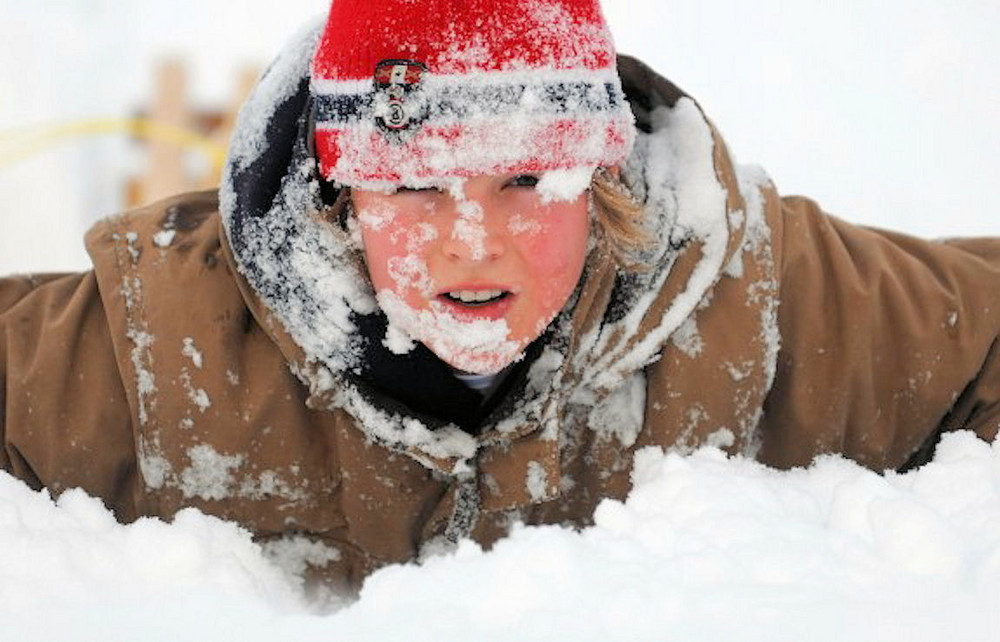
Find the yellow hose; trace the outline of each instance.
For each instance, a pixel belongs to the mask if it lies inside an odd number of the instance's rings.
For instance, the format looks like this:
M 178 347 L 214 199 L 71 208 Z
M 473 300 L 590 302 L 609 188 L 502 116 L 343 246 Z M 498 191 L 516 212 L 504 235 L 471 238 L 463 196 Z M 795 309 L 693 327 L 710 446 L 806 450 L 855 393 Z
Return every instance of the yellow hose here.
M 222 145 L 200 134 L 177 126 L 142 118 L 123 119 L 119 118 L 106 118 L 77 121 L 63 124 L 0 131 L 0 169 L 21 161 L 48 148 L 77 137 L 115 133 L 126 133 L 139 138 L 159 141 L 199 151 L 208 159 L 215 171 L 221 170 L 225 161 L 226 150 Z

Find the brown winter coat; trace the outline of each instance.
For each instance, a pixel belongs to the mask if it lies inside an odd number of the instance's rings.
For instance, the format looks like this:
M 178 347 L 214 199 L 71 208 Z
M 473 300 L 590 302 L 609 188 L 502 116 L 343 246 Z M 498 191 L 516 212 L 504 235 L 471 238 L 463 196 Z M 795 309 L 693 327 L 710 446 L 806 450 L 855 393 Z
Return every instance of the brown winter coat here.
M 240 271 L 212 192 L 185 195 L 99 223 L 87 236 L 93 272 L 0 280 L 0 428 L 4 433 L 0 466 L 38 488 L 81 487 L 104 500 L 122 522 L 148 515 L 168 518 L 188 506 L 244 524 L 281 559 L 308 563 L 336 582 L 354 585 L 380 565 L 414 559 L 428 543 L 468 535 L 488 545 L 513 522 L 587 524 L 599 500 L 626 496 L 634 451 L 647 445 L 685 451 L 710 443 L 779 467 L 805 465 L 820 453 L 842 453 L 875 469 L 895 469 L 916 460 L 941 430 L 968 428 L 989 440 L 997 433 L 1000 392 L 1000 240 L 929 242 L 851 225 L 826 215 L 806 198 L 780 199 L 769 182 L 738 176 L 721 139 L 701 120 L 724 203 L 711 234 L 671 236 L 670 264 L 636 327 L 618 322 L 609 305 L 621 282 L 607 253 L 595 251 L 571 317 L 565 354 L 531 421 L 483 431 L 468 456 L 387 441 L 373 432 L 265 305 Z M 645 103 L 635 108 L 641 126 L 654 121 L 653 107 L 675 108 L 683 94 L 639 64 L 625 60 L 622 69 L 627 89 L 644 91 Z

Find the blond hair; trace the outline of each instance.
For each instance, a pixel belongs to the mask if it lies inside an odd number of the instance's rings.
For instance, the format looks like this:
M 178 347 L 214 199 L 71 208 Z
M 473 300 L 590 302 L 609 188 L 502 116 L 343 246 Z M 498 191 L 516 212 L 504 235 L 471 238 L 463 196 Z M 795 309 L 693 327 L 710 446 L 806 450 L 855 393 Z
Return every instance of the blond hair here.
M 599 241 L 607 243 L 608 247 L 620 268 L 628 270 L 642 270 L 642 265 L 640 258 L 642 251 L 648 249 L 654 240 L 644 226 L 645 208 L 634 196 L 617 171 L 613 172 L 605 168 L 600 168 L 594 173 L 590 188 L 597 209 L 595 223 Z

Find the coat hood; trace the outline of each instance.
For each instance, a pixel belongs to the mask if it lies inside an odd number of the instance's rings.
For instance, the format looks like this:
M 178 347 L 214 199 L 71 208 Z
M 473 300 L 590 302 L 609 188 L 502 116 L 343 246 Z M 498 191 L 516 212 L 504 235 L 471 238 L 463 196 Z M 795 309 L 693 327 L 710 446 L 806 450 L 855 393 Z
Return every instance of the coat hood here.
M 541 430 L 550 439 L 556 439 L 561 406 L 572 395 L 599 401 L 658 358 L 666 343 L 679 340 L 687 323 L 745 242 L 752 242 L 755 228 L 764 224 L 759 199 L 745 199 L 725 146 L 696 103 L 673 85 L 636 60 L 623 56 L 618 60 L 622 84 L 636 118 L 636 144 L 623 169 L 625 179 L 647 211 L 646 226 L 656 241 L 641 259 L 650 269 L 635 274 L 618 271 L 607 248 L 594 247 L 576 295 L 552 325 L 543 350 L 532 364 L 516 400 L 493 417 L 493 425 L 477 439 L 451 425 L 436 425 L 404 411 L 390 410 L 357 385 L 351 375 L 359 370 L 369 336 L 358 330 L 364 319 L 380 315 L 360 254 L 357 236 L 323 219 L 331 194 L 324 194 L 311 144 L 310 62 L 323 25 L 317 22 L 298 35 L 264 74 L 239 115 L 220 194 L 220 206 L 231 257 L 241 276 L 241 287 L 263 328 L 267 328 L 313 396 L 309 402 L 317 407 L 341 408 L 353 415 L 371 438 L 449 472 L 460 472 L 483 441 L 512 439 L 528 431 Z M 744 181 L 763 180 L 750 171 Z

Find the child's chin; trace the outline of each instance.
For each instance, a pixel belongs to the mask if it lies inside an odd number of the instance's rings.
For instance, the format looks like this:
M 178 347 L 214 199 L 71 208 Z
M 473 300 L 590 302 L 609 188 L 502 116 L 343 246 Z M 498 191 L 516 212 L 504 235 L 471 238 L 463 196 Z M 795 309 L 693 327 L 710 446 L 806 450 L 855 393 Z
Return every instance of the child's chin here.
M 456 349 L 452 346 L 444 345 L 435 342 L 428 346 L 440 359 L 452 367 L 471 374 L 486 375 L 497 374 L 523 357 L 523 346 L 509 341 L 503 346 L 494 350 L 486 349 L 471 350 L 465 349 Z

